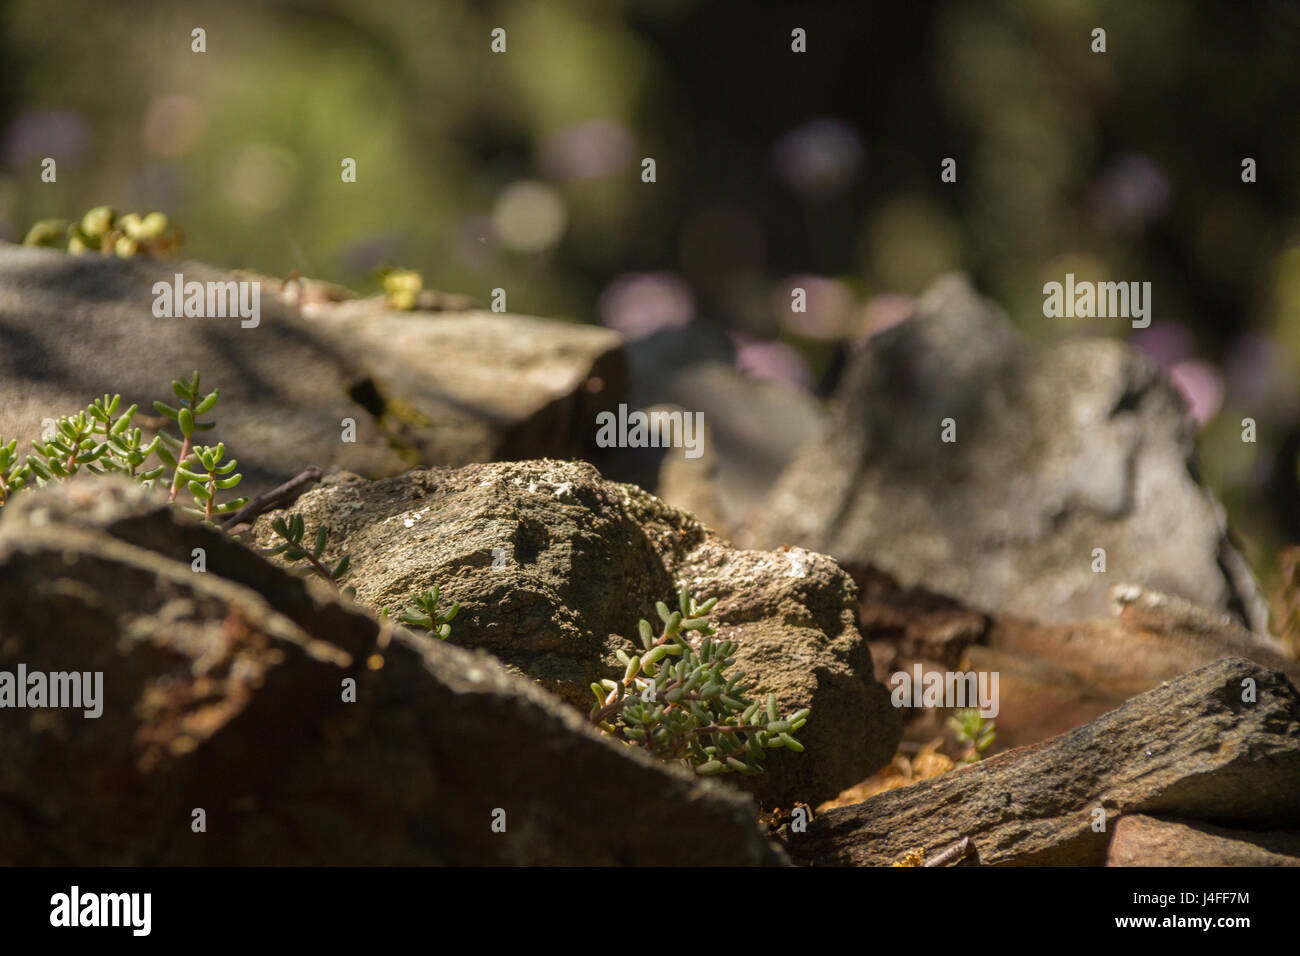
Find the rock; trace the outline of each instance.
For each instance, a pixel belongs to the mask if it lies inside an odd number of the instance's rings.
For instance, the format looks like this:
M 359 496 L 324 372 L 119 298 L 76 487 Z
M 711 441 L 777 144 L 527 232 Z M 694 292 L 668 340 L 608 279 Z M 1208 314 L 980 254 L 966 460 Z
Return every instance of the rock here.
M 154 416 L 153 400 L 174 401 L 169 382 L 199 369 L 204 388 L 219 388 L 222 396 L 213 414 L 220 428 L 209 435 L 228 444 L 246 476 L 240 492 L 267 490 L 312 464 L 370 474 L 391 474 L 405 467 L 402 458 L 391 450 L 376 422 L 347 392 L 365 377 L 348 355 L 269 294 L 260 296 L 261 318 L 256 328 L 242 328 L 238 318 L 164 319 L 153 316 L 153 282 L 172 281 L 176 272 L 199 282 L 238 280 L 242 277 L 191 261 L 167 262 L 67 255 L 57 251 L 0 244 L 0 333 L 6 344 L 0 355 L 0 435 L 26 442 L 41 435 L 44 418 L 71 414 L 105 393 L 122 393 L 125 403 L 139 403 L 142 415 Z M 356 443 L 339 441 L 345 417 L 356 422 Z
M 1260 832 L 1227 829 L 1202 823 L 1162 819 L 1142 814 L 1122 816 L 1116 823 L 1106 857 L 1106 866 L 1300 866 L 1300 830 Z
M 506 459 L 591 457 L 598 454 L 596 414 L 622 401 L 628 375 L 620 335 L 605 328 L 483 311 L 463 311 L 452 314 L 394 311 L 383 308 L 381 300 L 365 299 L 318 311 L 319 327 L 357 359 L 375 390 L 368 403 L 397 442 L 413 450 L 417 463 L 447 465 Z
M 816 816 L 805 834 L 786 834 L 787 850 L 797 863 L 843 865 L 887 865 L 918 849 L 930 854 L 967 836 L 973 847 L 968 861 L 988 865 L 1102 865 L 1116 818 L 1130 812 L 1191 819 L 1229 827 L 1258 830 L 1294 826 L 1300 819 L 1300 693 L 1284 676 L 1240 658 L 1225 658 L 1144 693 L 1092 722 L 1043 743 L 1003 753 L 955 771 Z M 1107 833 L 1092 830 L 1098 808 L 1106 814 Z M 1242 700 L 1252 681 L 1256 701 Z
M 1205 610 L 1173 596 L 1128 586 L 1113 588 L 1110 618 L 1065 622 L 1032 620 L 1008 614 L 989 615 L 919 586 L 903 587 L 888 574 L 870 566 L 848 567 L 859 588 L 861 628 L 870 643 L 876 679 L 892 688 L 891 676 L 921 666 L 923 671 L 998 673 L 997 751 L 1036 743 L 1086 723 L 1135 696 L 1192 669 L 1232 654 L 1247 658 L 1300 683 L 1300 664 L 1278 652 L 1270 641 L 1244 629 L 1228 615 Z M 951 710 L 906 708 L 901 711 L 905 724 L 904 739 L 918 746 L 950 734 L 945 722 Z
M 765 774 L 750 781 L 764 805 L 789 807 L 794 800 L 818 801 L 859 780 L 889 760 L 898 741 L 898 718 L 883 687 L 872 679 L 871 654 L 855 623 L 856 590 L 847 575 L 827 557 L 800 550 L 776 553 L 736 550 L 696 521 L 636 487 L 605 481 L 589 464 L 545 460 L 414 471 L 375 483 L 348 476 L 332 476 L 294 505 L 312 535 L 318 526 L 329 529 L 328 560 L 351 555 L 351 582 L 361 603 L 397 614 L 411 603 L 412 594 L 439 584 L 445 600 L 463 605 L 452 629 L 455 643 L 488 651 L 587 714 L 592 705 L 590 682 L 623 675 L 614 650 L 631 650 L 639 618 L 653 618 L 655 601 L 670 601 L 683 583 L 701 600 L 716 596 L 720 602 L 711 616 L 723 637 L 740 642 L 735 667 L 755 679 L 758 694 L 775 693 L 783 709 L 812 708 L 812 716 L 799 736 L 807 751 L 770 753 Z M 253 531 L 260 546 L 272 544 L 271 515 L 262 516 Z
M 1239 626 L 1230 616 L 1198 608 L 1177 597 L 1131 587 L 1119 587 L 1112 592 L 1114 618 L 1064 623 L 1030 621 L 1006 615 L 995 619 L 982 645 L 969 647 L 969 666 L 980 671 L 999 671 L 1002 710 L 997 719 L 1000 746 L 1013 747 L 1033 743 L 1092 720 L 1126 700 L 1194 668 L 1205 666 L 1227 655 L 1245 657 L 1300 684 L 1300 664 L 1278 652 L 1272 642 Z
M 798 544 L 852 564 L 874 564 L 903 582 L 948 594 L 980 609 L 1050 620 L 1084 619 L 1105 614 L 1110 585 L 1123 581 L 1178 595 L 1212 609 L 1228 611 L 1255 631 L 1266 633 L 1266 615 L 1254 583 L 1227 536 L 1222 509 L 1195 478 L 1194 424 L 1172 386 L 1134 350 L 1119 341 L 1072 339 L 1032 349 L 1022 343 L 1001 311 L 976 297 L 965 280 L 951 275 L 934 284 L 911 318 L 871 338 L 852 360 L 833 401 L 828 428 L 798 454 L 742 540 L 755 547 Z M 1097 548 L 1105 549 L 1106 573 L 1092 572 Z M 941 441 L 946 419 L 954 421 L 956 442 Z
M 299 579 L 217 531 L 192 523 L 141 487 L 101 477 L 23 494 L 3 510 L 0 539 L 0 671 L 103 671 L 102 716 L 89 720 L 74 710 L 0 710 L 0 864 L 115 865 L 508 864 L 779 864 L 784 858 L 759 829 L 752 800 L 604 739 L 534 684 L 511 676 L 489 656 L 383 626 L 321 581 Z M 192 548 L 206 548 L 207 572 L 192 571 Z M 344 679 L 356 680 L 356 703 L 342 702 Z M 206 833 L 191 831 L 195 807 L 206 813 Z M 505 833 L 491 828 L 504 810 Z
M 808 393 L 782 383 L 751 378 L 731 366 L 711 361 L 692 364 L 664 378 L 657 391 L 664 400 L 701 414 L 709 435 L 703 458 L 689 464 L 707 461 L 719 514 L 718 528 L 728 530 L 742 526 L 765 500 L 771 487 L 805 444 L 817 436 L 826 418 L 817 401 Z M 665 455 L 665 465 L 679 466 L 682 453 L 674 448 Z M 672 504 L 678 504 L 667 497 L 671 487 L 661 490 Z
M 44 418 L 73 413 L 104 393 L 120 393 L 151 416 L 153 400 L 171 401 L 170 380 L 199 369 L 204 387 L 221 389 L 211 439 L 225 441 L 245 477 L 240 493 L 263 493 L 313 465 L 376 477 L 394 474 L 416 464 L 455 464 L 493 458 L 582 455 L 594 446 L 596 409 L 620 401 L 626 377 L 618 335 L 607 330 L 525 317 L 478 312 L 398 313 L 384 310 L 376 300 L 313 301 L 309 321 L 276 289 L 277 281 L 191 262 L 68 255 L 52 250 L 0 244 L 0 429 L 0 435 L 23 443 L 41 434 Z M 188 281 L 259 281 L 260 318 L 256 327 L 243 328 L 238 318 L 159 319 L 152 313 L 155 281 L 172 282 L 178 272 Z M 355 423 L 355 441 L 342 441 L 345 419 Z

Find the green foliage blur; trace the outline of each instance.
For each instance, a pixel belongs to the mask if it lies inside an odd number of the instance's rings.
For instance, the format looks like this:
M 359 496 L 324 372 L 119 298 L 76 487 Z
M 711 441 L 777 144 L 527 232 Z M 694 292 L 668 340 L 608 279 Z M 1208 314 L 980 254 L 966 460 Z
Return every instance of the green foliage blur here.
M 896 319 L 938 272 L 964 268 L 1032 337 L 1084 333 L 1131 337 L 1180 384 L 1200 420 L 1203 473 L 1227 503 L 1256 567 L 1267 567 L 1278 544 L 1299 540 L 1300 366 L 1300 71 L 1300 5 L 1273 0 L 1246 4 L 1168 0 L 928 0 L 880 5 L 844 0 L 783 5 L 647 0 L 323 0 L 315 2 L 12 0 L 0 8 L 0 238 L 17 241 L 35 220 L 74 216 L 95 205 L 162 210 L 186 228 L 183 255 L 271 274 L 301 273 L 376 292 L 383 266 L 418 269 L 426 288 L 466 293 L 482 304 L 501 286 L 513 311 L 611 324 L 635 335 L 688 321 L 714 322 L 731 333 L 740 367 L 825 393 L 849 344 Z M 1141 334 L 1114 320 L 1044 320 L 1041 285 L 1069 270 L 1080 278 L 1152 282 L 1156 321 Z M 809 313 L 791 316 L 789 289 L 809 289 Z M 58 183 L 39 181 L 44 156 L 58 159 Z M 957 183 L 939 181 L 943 157 L 957 159 Z M 1258 421 L 1258 443 L 1241 442 L 1243 417 Z M 791 52 L 792 28 L 807 30 L 807 54 Z M 1242 158 L 1258 162 L 1258 182 L 1242 183 Z M 641 182 L 642 158 L 656 159 L 657 182 Z M 1091 51 L 1093 28 L 1107 30 L 1107 52 Z M 506 30 L 506 53 L 491 52 L 491 30 Z M 191 52 L 192 29 L 205 29 L 206 53 Z M 356 183 L 341 182 L 341 163 L 356 160 Z

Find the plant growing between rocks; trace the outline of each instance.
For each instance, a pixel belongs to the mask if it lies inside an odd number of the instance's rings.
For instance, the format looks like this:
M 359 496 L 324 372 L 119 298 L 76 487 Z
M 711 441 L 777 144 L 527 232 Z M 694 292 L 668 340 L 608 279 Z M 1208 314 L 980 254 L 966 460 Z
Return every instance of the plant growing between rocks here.
M 262 551 L 268 555 L 282 555 L 287 562 L 306 561 L 315 573 L 336 586 L 340 586 L 350 567 L 350 556 L 344 555 L 332 569 L 322 562 L 321 558 L 328 541 L 328 531 L 323 527 L 318 528 L 311 546 L 305 544 L 305 523 L 301 514 L 293 513 L 285 517 L 276 518 L 272 523 L 272 530 L 283 540 L 282 544 Z
M 436 585 L 431 589 L 422 593 L 414 594 L 412 598 L 414 604 L 403 612 L 399 619 L 403 625 L 425 629 L 442 640 L 447 640 L 451 632 L 450 622 L 454 619 L 460 608 L 459 602 L 453 603 L 452 607 L 439 611 L 440 587 Z
M 967 764 L 977 762 L 996 738 L 994 721 L 983 718 L 977 708 L 962 708 L 949 718 L 948 724 L 955 734 L 959 743 L 967 745 L 967 751 L 960 761 Z
M 626 668 L 621 681 L 607 679 L 590 685 L 598 703 L 590 714 L 593 725 L 630 745 L 641 746 L 662 760 L 678 760 L 702 776 L 729 773 L 760 774 L 767 750 L 785 748 L 799 753 L 804 749 L 794 735 L 806 722 L 811 710 L 804 708 L 781 719 L 772 693 L 762 704 L 744 697 L 750 688 L 743 673 L 725 674 L 734 662 L 735 641 L 713 641 L 715 631 L 706 616 L 718 602 L 715 597 L 699 605 L 684 587 L 679 594 L 679 609 L 672 611 L 662 601 L 655 606 L 664 626 L 657 638 L 648 620 L 638 622 L 643 653 L 629 655 L 620 650 L 615 653 Z

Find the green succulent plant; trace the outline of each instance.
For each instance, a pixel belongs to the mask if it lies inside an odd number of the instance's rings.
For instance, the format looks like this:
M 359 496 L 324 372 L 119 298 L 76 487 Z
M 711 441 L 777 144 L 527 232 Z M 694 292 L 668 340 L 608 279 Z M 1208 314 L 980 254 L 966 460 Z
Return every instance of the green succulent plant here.
M 416 627 L 424 629 L 443 640 L 449 639 L 451 630 L 450 624 L 460 610 L 460 603 L 454 603 L 446 610 L 439 610 L 440 596 L 440 587 L 436 584 L 432 589 L 412 595 L 413 606 L 408 607 L 400 616 L 401 623 L 409 627 Z
M 318 527 L 312 544 L 307 544 L 305 522 L 301 514 L 292 513 L 272 520 L 272 530 L 281 539 L 281 543 L 262 551 L 268 555 L 278 555 L 288 562 L 305 561 L 319 576 L 338 586 L 350 570 L 350 556 L 344 555 L 332 569 L 321 560 L 328 541 L 328 530 L 323 527 Z
M 237 487 L 243 476 L 233 471 L 237 466 L 236 458 L 225 462 L 225 443 L 219 443 L 215 446 L 196 446 L 185 459 L 180 461 L 175 471 L 175 477 L 186 484 L 195 502 L 195 507 L 185 509 L 211 522 L 218 516 L 232 513 L 247 503 L 247 498 L 238 498 L 218 504 L 218 492 Z
M 23 245 L 61 248 L 71 254 L 84 254 L 93 252 L 127 258 L 142 254 L 157 256 L 170 255 L 181 243 L 179 231 L 173 228 L 167 216 L 156 211 L 143 216 L 130 212 L 119 217 L 112 207 L 104 205 L 92 208 L 79 221 L 70 223 L 67 219 L 49 219 L 37 221 L 23 239 Z
M 225 443 L 198 445 L 193 442 L 196 434 L 214 429 L 216 422 L 199 420 L 217 405 L 219 390 L 204 393 L 200 388 L 200 375 L 197 370 L 189 377 L 172 381 L 172 390 L 181 403 L 177 406 L 154 401 L 155 410 L 176 424 L 180 437 L 160 429 L 147 444 L 142 429 L 133 424 L 139 407 L 132 405 L 119 414 L 121 395 L 104 396 L 76 414 L 55 420 L 49 437 L 32 441 L 33 455 L 19 456 L 17 439 L 0 440 L 0 507 L 24 487 L 69 479 L 80 471 L 92 474 L 119 473 L 149 486 L 165 481 L 169 502 L 176 504 L 180 491 L 187 490 L 193 502 L 183 508 L 214 525 L 249 503 L 245 496 L 222 501 L 222 494 L 236 488 L 242 480 L 235 458 L 227 460 Z M 305 561 L 328 581 L 338 586 L 349 570 L 350 557 L 346 555 L 331 568 L 320 561 L 328 539 L 326 529 L 318 528 L 313 545 L 304 542 L 305 526 L 300 514 L 275 519 L 271 526 L 283 543 L 264 552 L 283 556 L 287 562 Z M 439 627 L 446 626 L 459 606 L 436 620 Z M 436 611 L 436 588 L 432 609 Z
M 959 743 L 967 745 L 967 751 L 960 761 L 966 763 L 974 763 L 983 757 L 985 752 L 996 738 L 994 721 L 983 718 L 977 708 L 964 708 L 956 711 L 948 721 L 949 726 L 954 732 Z
M 717 605 L 716 597 L 700 604 L 683 587 L 678 596 L 679 609 L 672 611 L 661 601 L 655 607 L 664 626 L 657 637 L 648 620 L 638 622 L 642 651 L 631 655 L 621 650 L 615 652 L 625 668 L 622 680 L 607 679 L 590 685 L 597 702 L 590 715 L 594 726 L 630 745 L 643 747 L 662 760 L 678 760 L 701 775 L 762 773 L 766 751 L 783 748 L 800 753 L 804 748 L 794 735 L 806 723 L 811 710 L 804 708 L 782 717 L 772 693 L 762 703 L 746 698 L 749 689 L 743 673 L 726 674 L 734 663 L 735 642 L 713 640 L 716 631 L 705 616 Z
M 175 421 L 181 434 L 180 439 L 161 430 L 158 434 L 161 443 L 156 450 L 160 458 L 173 473 L 169 486 L 169 500 L 174 502 L 180 490 L 182 481 L 181 465 L 190 460 L 193 449 L 193 437 L 196 432 L 211 431 L 216 423 L 199 421 L 197 417 L 211 411 L 219 399 L 219 389 L 204 395 L 200 392 L 200 375 L 196 369 L 189 379 L 180 379 L 172 381 L 172 388 L 175 395 L 183 401 L 178 408 L 158 400 L 153 403 L 154 408 L 165 417 Z

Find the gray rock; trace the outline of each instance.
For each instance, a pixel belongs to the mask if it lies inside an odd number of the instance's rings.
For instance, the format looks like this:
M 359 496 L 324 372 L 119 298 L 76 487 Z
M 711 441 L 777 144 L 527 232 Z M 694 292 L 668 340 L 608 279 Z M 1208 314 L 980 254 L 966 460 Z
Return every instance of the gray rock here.
M 243 277 L 191 261 L 121 260 L 0 244 L 0 436 L 19 439 L 21 446 L 41 434 L 43 419 L 73 413 L 101 395 L 121 392 L 125 403 L 139 403 L 142 415 L 154 415 L 153 400 L 175 401 L 169 382 L 199 369 L 204 388 L 219 388 L 222 396 L 213 414 L 219 427 L 208 435 L 227 443 L 246 477 L 240 492 L 268 490 L 312 464 L 376 475 L 396 473 L 405 467 L 370 414 L 347 394 L 366 377 L 347 350 L 326 338 L 264 288 L 260 299 L 261 317 L 257 328 L 241 328 L 239 318 L 165 319 L 153 316 L 153 284 L 182 273 L 187 281 L 236 281 Z M 344 418 L 356 421 L 356 443 L 341 442 Z
M 1109 587 L 1122 581 L 1180 595 L 1206 607 L 1230 611 L 1257 632 L 1267 629 L 1264 609 L 1251 575 L 1227 539 L 1223 510 L 1195 478 L 1194 426 L 1175 390 L 1136 351 L 1118 341 L 1073 339 L 1033 349 L 1022 343 L 1000 310 L 976 297 L 965 280 L 951 275 L 934 284 L 910 319 L 873 337 L 852 360 L 834 400 L 828 428 L 799 454 L 742 541 L 762 548 L 796 543 L 854 564 L 875 564 L 907 585 L 921 584 L 989 611 L 1007 611 L 1041 619 L 1095 618 L 1106 613 Z M 1091 571 L 1095 548 L 1106 549 L 1106 574 Z M 941 442 L 942 421 L 956 422 L 956 443 Z
M 751 378 L 729 365 L 712 362 L 693 363 L 665 378 L 658 390 L 666 401 L 702 414 L 708 435 L 701 459 L 686 460 L 679 449 L 666 453 L 661 478 L 667 479 L 667 470 L 702 466 L 710 470 L 709 483 L 717 503 L 720 531 L 741 527 L 762 505 L 773 485 L 807 442 L 816 438 L 825 424 L 825 415 L 819 403 L 808 393 L 782 383 Z M 660 490 L 673 505 L 668 493 L 675 487 L 668 483 Z
M 340 348 L 356 358 L 378 395 L 371 410 L 380 415 L 392 439 L 413 451 L 415 463 L 452 466 L 474 462 L 545 457 L 590 457 L 596 454 L 596 415 L 623 400 L 627 377 L 621 337 L 610 329 L 523 316 L 472 310 L 446 314 L 424 311 L 400 312 L 384 309 L 380 300 L 364 299 L 317 310 L 318 328 Z
M 1224 658 L 1139 696 L 1094 721 L 1040 744 L 1011 750 L 975 764 L 818 815 L 804 834 L 787 834 L 787 847 L 795 862 L 841 865 L 887 865 L 918 849 L 929 855 L 965 837 L 974 845 L 969 861 L 987 865 L 1102 865 L 1118 816 L 1142 812 L 1252 830 L 1295 826 L 1300 819 L 1300 692 L 1282 675 L 1240 658 Z M 1096 809 L 1105 812 L 1106 832 L 1093 831 Z M 1248 682 L 1254 683 L 1255 701 L 1242 700 Z
M 4 509 L 0 536 L 0 671 L 103 671 L 102 716 L 91 720 L 72 710 L 3 709 L 0 721 L 0 864 L 121 865 L 495 864 L 780 864 L 785 857 L 760 831 L 751 799 L 607 741 L 538 687 L 510 675 L 491 657 L 383 626 L 322 582 L 295 577 L 220 532 L 193 523 L 141 487 L 105 477 L 25 493 Z M 206 549 L 207 572 L 191 570 L 192 548 Z M 206 811 L 206 834 L 191 832 L 193 808 Z M 344 679 L 356 681 L 356 703 L 342 701 Z M 491 829 L 497 810 L 505 811 L 505 832 Z
M 626 378 L 619 336 L 609 330 L 482 311 L 391 313 L 377 300 L 312 301 L 305 320 L 296 299 L 278 294 L 279 281 L 187 261 L 123 260 L 0 244 L 0 435 L 25 443 L 42 432 L 42 419 L 73 413 L 103 394 L 119 392 L 150 416 L 154 399 L 172 401 L 170 380 L 199 369 L 204 387 L 221 389 L 211 441 L 224 440 L 246 476 L 240 492 L 266 492 L 311 465 L 380 477 L 420 464 L 453 464 L 497 458 L 584 455 L 594 448 L 596 411 L 621 400 Z M 238 318 L 162 319 L 152 315 L 154 281 L 172 281 L 176 273 L 197 281 L 261 281 L 260 324 L 243 329 Z M 345 418 L 355 422 L 355 442 L 342 441 Z
M 329 530 L 328 560 L 350 554 L 358 601 L 398 615 L 414 593 L 439 584 L 445 600 L 461 602 L 452 640 L 488 651 L 587 714 L 592 705 L 590 682 L 623 674 L 615 649 L 631 650 L 638 619 L 654 617 L 655 601 L 670 601 L 683 583 L 700 599 L 719 598 L 713 617 L 723 636 L 740 642 L 736 667 L 755 679 L 758 694 L 775 693 L 784 709 L 812 707 L 812 717 L 799 736 L 807 751 L 771 753 L 766 774 L 751 779 L 755 792 L 767 806 L 830 797 L 889 761 L 899 738 L 899 722 L 884 687 L 873 679 L 870 652 L 855 623 L 856 590 L 848 576 L 823 554 L 738 551 L 694 520 L 634 486 L 607 482 L 588 464 L 546 460 L 415 471 L 373 483 L 336 475 L 300 499 L 292 510 L 303 515 L 310 535 L 321 525 Z M 271 545 L 270 514 L 260 518 L 253 531 L 259 545 Z

